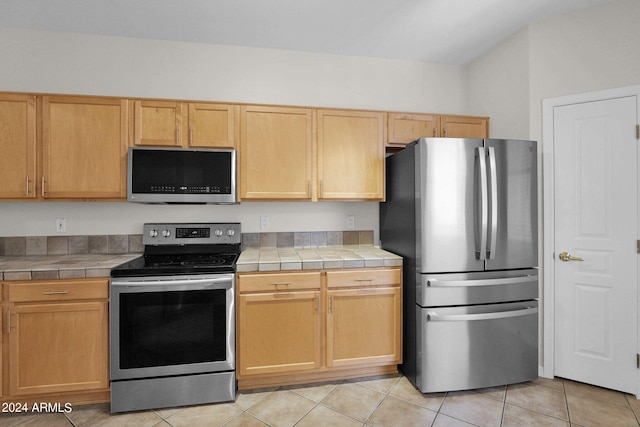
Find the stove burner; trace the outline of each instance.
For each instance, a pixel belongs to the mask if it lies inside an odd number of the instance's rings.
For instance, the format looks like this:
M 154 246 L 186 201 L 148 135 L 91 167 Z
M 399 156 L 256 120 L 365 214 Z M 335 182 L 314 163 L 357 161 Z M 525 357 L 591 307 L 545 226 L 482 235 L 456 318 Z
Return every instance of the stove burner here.
M 183 266 L 192 266 L 196 267 L 200 266 L 209 267 L 224 265 L 229 263 L 228 259 L 218 256 L 220 255 L 203 254 L 199 255 L 180 255 L 157 257 L 147 257 L 146 262 L 146 266 L 156 268 L 160 267 Z

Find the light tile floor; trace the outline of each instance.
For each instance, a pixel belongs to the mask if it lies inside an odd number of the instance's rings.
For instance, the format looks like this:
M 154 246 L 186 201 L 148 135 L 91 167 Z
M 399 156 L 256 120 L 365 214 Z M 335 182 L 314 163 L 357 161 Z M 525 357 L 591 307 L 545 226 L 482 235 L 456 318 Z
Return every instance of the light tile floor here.
M 0 414 L 0 426 L 159 426 L 218 426 L 235 427 L 294 426 L 298 427 L 333 426 L 357 427 L 380 426 L 422 426 L 445 427 L 492 426 L 640 426 L 640 401 L 633 396 L 562 379 L 539 379 L 528 383 L 464 392 L 421 394 L 402 376 L 396 375 L 305 386 L 295 386 L 239 393 L 235 402 L 111 415 L 107 404 L 77 406 L 68 414 L 55 413 L 51 414 L 25 415 Z

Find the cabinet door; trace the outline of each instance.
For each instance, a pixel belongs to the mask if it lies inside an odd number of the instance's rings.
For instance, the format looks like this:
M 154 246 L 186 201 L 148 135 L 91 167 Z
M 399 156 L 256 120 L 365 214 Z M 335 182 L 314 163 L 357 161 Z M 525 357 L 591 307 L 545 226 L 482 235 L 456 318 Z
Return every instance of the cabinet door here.
M 411 114 L 389 113 L 388 118 L 388 133 L 387 146 L 392 146 L 403 147 L 407 144 L 421 137 L 437 137 L 438 121 L 437 116 L 426 114 Z
M 0 199 L 17 199 L 34 198 L 36 194 L 35 182 L 36 178 L 36 101 L 35 96 L 16 94 L 0 94 L 0 154 Z
M 210 148 L 227 148 L 234 149 L 236 145 L 237 126 L 236 121 L 238 114 L 238 107 L 233 105 L 217 104 L 211 103 L 188 103 L 188 133 L 189 131 L 188 144 L 189 147 Z
M 281 292 L 239 295 L 237 318 L 238 344 L 237 348 L 238 378 L 259 374 L 286 373 L 312 370 L 321 367 L 320 291 L 303 292 Z
M 441 116 L 440 120 L 441 136 L 445 137 L 460 138 L 488 138 L 488 118 L 480 117 L 452 116 Z
M 319 190 L 318 199 L 384 200 L 384 167 L 385 113 L 329 110 L 318 110 L 318 170 Z
M 178 147 L 182 145 L 182 102 L 154 100 L 137 100 L 133 102 L 133 144 L 137 146 L 161 146 Z
M 43 101 L 43 171 L 41 193 L 44 198 L 126 198 L 127 115 L 127 105 L 125 100 L 110 98 L 76 97 L 64 97 L 44 96 Z
M 10 395 L 20 395 L 101 389 L 108 388 L 108 339 L 107 302 L 97 302 L 59 303 L 9 306 L 10 313 L 9 352 L 9 373 Z
M 327 292 L 328 304 L 327 327 L 327 366 L 331 367 L 401 363 L 402 332 L 401 325 L 402 318 L 401 307 L 401 287 L 385 287 L 383 288 L 366 288 L 342 290 L 331 290 Z
M 251 106 L 241 107 L 241 145 L 239 153 L 240 159 L 240 196 L 241 200 L 256 199 L 312 199 L 312 174 L 313 128 L 314 124 L 312 109 Z

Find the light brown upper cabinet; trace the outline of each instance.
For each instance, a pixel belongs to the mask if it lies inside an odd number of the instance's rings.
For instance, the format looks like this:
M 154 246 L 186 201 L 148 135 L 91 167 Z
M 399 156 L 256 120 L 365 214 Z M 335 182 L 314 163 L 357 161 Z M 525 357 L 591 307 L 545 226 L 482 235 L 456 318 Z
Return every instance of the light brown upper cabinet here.
M 0 94 L 0 154 L 0 199 L 31 199 L 36 198 L 36 96 L 21 94 Z
M 43 122 L 43 160 L 40 192 L 43 198 L 52 199 L 121 199 L 126 197 L 127 117 L 127 100 L 116 98 L 68 96 L 42 96 Z
M 135 100 L 130 102 L 133 106 L 133 120 L 131 121 L 133 126 L 133 145 L 140 146 L 161 146 L 178 147 L 182 146 L 182 102 L 155 100 Z
M 489 118 L 485 117 L 442 115 L 403 113 L 388 113 L 388 132 L 387 147 L 395 147 L 402 148 L 407 144 L 421 137 L 443 137 L 466 138 L 489 138 L 488 126 Z
M 237 122 L 239 107 L 234 105 L 207 103 L 188 103 L 188 127 L 189 137 L 187 142 L 189 147 L 210 148 L 236 148 L 237 132 L 238 127 Z
M 295 199 L 309 201 L 312 197 L 313 182 L 312 163 L 314 147 L 313 140 L 314 118 L 312 109 L 262 106 L 242 106 L 240 116 L 241 139 L 239 152 L 240 162 L 240 200 Z
M 447 115 L 440 117 L 440 124 L 441 132 L 440 136 L 458 138 L 488 138 L 488 118 L 484 117 L 454 116 Z
M 420 137 L 434 137 L 438 136 L 439 116 L 428 114 L 416 114 L 388 113 L 388 135 L 387 146 L 397 146 L 402 147 Z
M 225 104 L 188 102 L 157 100 L 131 100 L 133 118 L 131 122 L 133 127 L 132 136 L 133 146 L 150 146 L 188 148 L 235 148 L 237 136 L 237 126 L 238 106 Z
M 384 184 L 384 147 L 386 123 L 386 113 L 380 112 L 337 110 L 317 110 L 318 166 L 318 199 L 333 200 L 384 200 L 385 193 Z

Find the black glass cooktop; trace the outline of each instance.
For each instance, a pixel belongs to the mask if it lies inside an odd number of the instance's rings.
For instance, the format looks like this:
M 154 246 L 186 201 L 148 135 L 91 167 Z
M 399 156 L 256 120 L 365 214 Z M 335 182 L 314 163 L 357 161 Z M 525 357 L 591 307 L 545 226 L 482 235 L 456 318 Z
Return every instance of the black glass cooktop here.
M 181 254 L 159 255 L 144 255 L 113 268 L 111 271 L 111 277 L 140 276 L 204 274 L 211 273 L 223 273 L 234 272 L 237 259 L 239 255 L 236 253 L 220 253 L 212 254 L 206 253 L 204 254 Z

